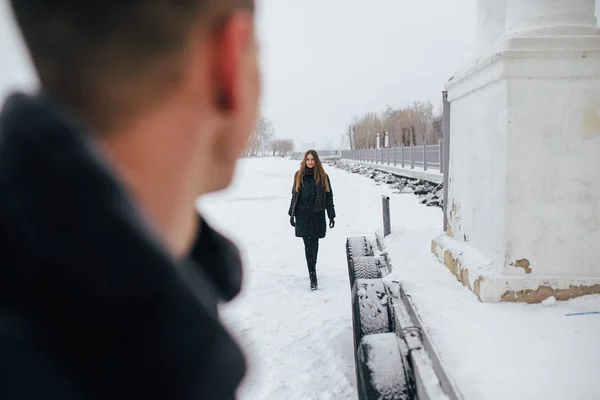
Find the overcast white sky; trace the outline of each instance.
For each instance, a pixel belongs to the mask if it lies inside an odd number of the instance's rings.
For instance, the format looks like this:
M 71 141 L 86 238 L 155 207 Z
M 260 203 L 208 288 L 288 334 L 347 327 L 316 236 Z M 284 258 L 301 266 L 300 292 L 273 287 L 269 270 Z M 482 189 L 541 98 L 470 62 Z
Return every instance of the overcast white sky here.
M 379 111 L 388 105 L 396 107 L 409 104 L 414 100 L 431 100 L 437 109 L 444 84 L 472 53 L 475 36 L 475 0 L 258 0 L 262 66 L 264 87 L 262 113 L 273 121 L 278 137 L 294 139 L 296 143 L 316 142 L 318 147 L 339 146 L 341 135 L 351 118 L 370 110 Z M 6 0 L 0 0 L 0 101 L 10 89 L 34 84 L 35 80 L 10 16 Z
M 370 110 L 379 111 L 388 106 L 408 105 L 414 100 L 431 100 L 436 108 L 441 101 L 441 92 L 445 83 L 466 61 L 471 54 L 475 40 L 475 0 L 262 0 L 259 11 L 264 75 L 264 89 L 263 108 L 265 115 L 273 120 L 278 136 L 293 138 L 297 143 L 317 141 L 317 147 L 340 145 L 340 137 L 351 118 Z

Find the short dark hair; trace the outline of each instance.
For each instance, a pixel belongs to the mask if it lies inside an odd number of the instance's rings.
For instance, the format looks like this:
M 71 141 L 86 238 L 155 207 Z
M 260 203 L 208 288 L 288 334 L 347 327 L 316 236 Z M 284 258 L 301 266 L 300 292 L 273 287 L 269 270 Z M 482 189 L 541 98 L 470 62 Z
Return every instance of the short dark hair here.
M 158 92 L 167 90 L 177 77 L 172 64 L 172 56 L 182 49 L 191 30 L 199 20 L 206 22 L 207 26 L 241 8 L 254 12 L 254 0 L 10 0 L 17 23 L 21 30 L 43 89 L 80 112 L 100 130 L 132 106 L 126 100 L 127 96 L 133 96 L 131 88 L 151 90 L 154 98 Z M 142 85 L 138 84 L 144 79 L 152 79 Z

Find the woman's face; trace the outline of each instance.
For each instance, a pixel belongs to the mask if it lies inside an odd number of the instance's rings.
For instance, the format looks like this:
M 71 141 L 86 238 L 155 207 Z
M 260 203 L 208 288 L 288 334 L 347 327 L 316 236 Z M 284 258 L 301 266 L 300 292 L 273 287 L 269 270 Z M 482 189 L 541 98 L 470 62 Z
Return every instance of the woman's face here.
M 309 168 L 313 168 L 315 164 L 315 160 L 312 154 L 308 154 L 306 158 L 306 166 Z

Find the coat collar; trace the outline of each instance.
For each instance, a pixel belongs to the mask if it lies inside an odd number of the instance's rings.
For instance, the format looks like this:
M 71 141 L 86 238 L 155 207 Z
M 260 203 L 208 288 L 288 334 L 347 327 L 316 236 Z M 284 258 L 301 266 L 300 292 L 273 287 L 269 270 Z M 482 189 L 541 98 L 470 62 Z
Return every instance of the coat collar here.
M 116 179 L 96 149 L 90 132 L 66 110 L 44 95 L 32 96 L 17 94 L 8 99 L 0 116 L 0 259 L 0 305 L 24 313 L 42 346 L 49 348 L 73 370 L 87 384 L 104 391 L 102 379 L 121 380 L 125 388 L 148 387 L 147 396 L 157 398 L 158 381 L 168 381 L 173 392 L 165 397 L 175 398 L 177 384 L 184 390 L 190 385 L 199 385 L 203 379 L 216 379 L 197 362 L 205 356 L 206 346 L 222 329 L 218 323 L 217 302 L 233 298 L 241 288 L 241 266 L 239 254 L 234 245 L 202 221 L 200 233 L 188 260 L 177 261 L 171 258 L 156 238 L 151 234 L 123 186 Z M 231 341 L 233 351 L 223 353 L 222 364 L 242 356 Z M 233 382 L 240 380 L 244 370 L 243 363 L 227 378 Z M 202 373 L 204 378 L 187 381 L 189 372 Z M 157 382 L 144 382 L 155 374 Z

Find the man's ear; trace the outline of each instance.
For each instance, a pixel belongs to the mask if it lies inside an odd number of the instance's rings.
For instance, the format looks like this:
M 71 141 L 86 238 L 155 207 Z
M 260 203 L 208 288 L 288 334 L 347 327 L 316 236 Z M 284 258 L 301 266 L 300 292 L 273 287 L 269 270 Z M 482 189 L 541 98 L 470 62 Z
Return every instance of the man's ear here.
M 243 12 L 236 12 L 227 18 L 215 34 L 213 44 L 215 51 L 215 60 L 213 73 L 216 91 L 215 105 L 220 111 L 228 113 L 234 113 L 239 109 L 242 95 L 242 72 L 245 65 L 245 56 L 253 37 L 253 17 L 251 13 Z

